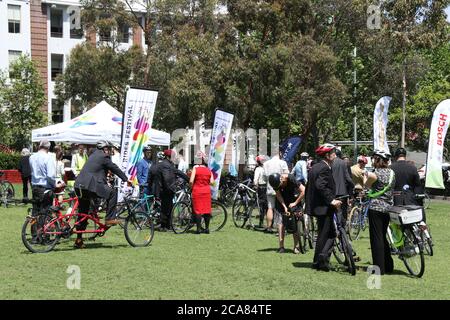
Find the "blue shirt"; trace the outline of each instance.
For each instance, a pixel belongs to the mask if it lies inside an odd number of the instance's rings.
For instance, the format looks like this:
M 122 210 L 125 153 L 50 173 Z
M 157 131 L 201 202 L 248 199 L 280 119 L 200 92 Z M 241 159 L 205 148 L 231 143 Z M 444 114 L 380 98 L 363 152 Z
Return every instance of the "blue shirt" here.
M 148 173 L 150 168 L 152 164 L 152 161 L 148 159 L 144 158 L 140 160 L 137 165 L 137 176 L 138 182 L 140 185 L 145 184 L 147 183 Z
M 54 189 L 56 182 L 56 163 L 55 158 L 48 153 L 42 150 L 32 155 L 31 155 L 29 159 L 32 173 L 31 176 L 31 184 L 34 186 L 40 186 L 44 187 L 48 189 Z
M 307 174 L 308 176 L 307 168 L 307 164 L 305 160 L 299 160 L 294 167 L 291 172 L 295 177 L 297 182 L 303 181 L 305 185 L 307 182 Z

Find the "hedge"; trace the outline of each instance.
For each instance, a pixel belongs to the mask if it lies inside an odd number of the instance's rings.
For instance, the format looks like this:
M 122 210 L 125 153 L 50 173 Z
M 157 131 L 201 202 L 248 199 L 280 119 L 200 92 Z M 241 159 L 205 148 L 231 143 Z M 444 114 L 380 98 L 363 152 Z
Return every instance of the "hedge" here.
M 0 170 L 13 170 L 18 168 L 19 162 L 20 161 L 21 155 L 17 153 L 10 154 L 4 153 L 0 153 Z

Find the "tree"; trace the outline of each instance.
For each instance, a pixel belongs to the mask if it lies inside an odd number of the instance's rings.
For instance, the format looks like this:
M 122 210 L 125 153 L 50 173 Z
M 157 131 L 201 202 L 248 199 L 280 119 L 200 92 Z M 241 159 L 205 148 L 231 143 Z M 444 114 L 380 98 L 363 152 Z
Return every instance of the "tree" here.
M 46 122 L 46 114 L 42 109 L 46 102 L 44 87 L 36 66 L 28 56 L 23 55 L 10 65 L 10 76 L 9 80 L 3 72 L 0 76 L 0 107 L 2 111 L 0 114 L 0 135 L 3 139 L 2 142 L 18 150 L 31 144 L 31 130 L 43 126 Z

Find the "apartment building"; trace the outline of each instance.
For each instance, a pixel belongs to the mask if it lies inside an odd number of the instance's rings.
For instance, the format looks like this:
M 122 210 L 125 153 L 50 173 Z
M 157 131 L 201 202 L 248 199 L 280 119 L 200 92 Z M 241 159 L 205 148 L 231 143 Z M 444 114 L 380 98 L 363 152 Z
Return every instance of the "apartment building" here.
M 78 110 L 77 101 L 68 101 L 64 104 L 58 104 L 54 93 L 56 77 L 65 70 L 70 52 L 76 45 L 86 41 L 90 41 L 95 44 L 109 41 L 115 34 L 120 44 L 118 50 L 125 50 L 134 44 L 141 46 L 144 42 L 143 32 L 138 28 L 134 28 L 124 25 L 107 33 L 97 34 L 83 29 L 79 19 L 80 2 L 76 0 L 0 0 L 0 55 L 0 69 L 8 72 L 9 65 L 22 54 L 28 54 L 37 64 L 44 84 L 47 97 L 47 106 L 42 106 L 49 115 L 49 122 L 56 123 L 68 120 L 78 115 L 76 110 Z M 142 6 L 135 2 L 136 11 L 142 10 Z

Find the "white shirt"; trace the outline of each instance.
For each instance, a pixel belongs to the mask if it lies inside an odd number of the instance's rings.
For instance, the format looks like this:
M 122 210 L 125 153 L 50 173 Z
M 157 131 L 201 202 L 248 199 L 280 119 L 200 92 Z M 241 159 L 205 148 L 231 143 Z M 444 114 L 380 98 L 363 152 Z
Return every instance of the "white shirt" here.
M 255 170 L 254 175 L 254 185 L 256 186 L 261 185 L 265 185 L 266 183 L 266 177 L 264 169 L 262 166 L 258 166 Z
M 274 156 L 269 160 L 265 162 L 263 166 L 264 168 L 265 174 L 267 178 L 271 175 L 277 173 L 281 175 L 282 174 L 289 174 L 289 169 L 287 164 L 286 161 L 280 159 L 279 156 Z M 271 187 L 269 183 L 267 185 L 267 194 L 270 195 L 274 195 L 276 194 L 275 190 Z
M 178 170 L 183 171 L 181 172 L 186 173 L 189 168 L 189 167 L 187 163 L 184 159 L 180 157 L 179 163 L 178 166 Z

